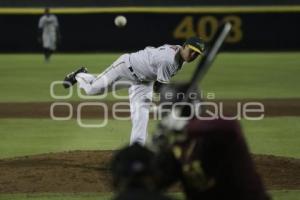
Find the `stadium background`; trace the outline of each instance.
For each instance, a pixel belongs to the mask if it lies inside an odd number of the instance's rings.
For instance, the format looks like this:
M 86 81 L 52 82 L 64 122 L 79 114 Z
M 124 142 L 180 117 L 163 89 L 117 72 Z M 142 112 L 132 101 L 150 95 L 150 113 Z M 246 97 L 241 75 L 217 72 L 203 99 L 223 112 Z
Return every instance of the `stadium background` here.
M 103 1 L 89 0 L 85 1 L 65 0 L 45 1 L 29 0 L 0 0 L 0 72 L 0 134 L 1 138 L 0 145 L 0 199 L 108 199 L 111 195 L 107 165 L 112 152 L 128 142 L 130 122 L 109 119 L 106 127 L 99 129 L 85 129 L 78 126 L 76 119 L 76 109 L 81 100 L 76 93 L 71 98 L 64 100 L 53 99 L 50 94 L 50 86 L 53 81 L 60 80 L 68 72 L 80 65 L 86 65 L 91 72 L 99 73 L 123 52 L 132 51 L 151 45 L 156 46 L 166 43 L 181 44 L 188 36 L 199 35 L 209 42 L 217 27 L 223 21 L 229 20 L 233 23 L 234 29 L 220 54 L 200 86 L 206 92 L 215 92 L 218 101 L 226 103 L 226 109 L 233 110 L 236 102 L 249 100 L 262 102 L 266 107 L 266 117 L 260 121 L 241 121 L 252 153 L 269 190 L 275 199 L 298 199 L 300 192 L 299 174 L 300 142 L 299 132 L 300 98 L 299 73 L 300 56 L 299 52 L 300 45 L 298 24 L 300 13 L 300 2 L 290 0 L 285 2 L 272 0 L 256 1 L 200 1 L 192 0 L 188 2 L 182 0 L 148 1 Z M 50 6 L 58 18 L 61 26 L 62 42 L 50 63 L 44 63 L 40 47 L 37 42 L 37 22 L 45 6 Z M 72 105 L 73 116 L 71 120 L 63 121 L 52 120 L 48 113 L 53 102 L 66 102 Z M 96 108 L 89 108 L 85 114 L 85 123 L 98 123 L 99 118 Z M 120 29 L 115 27 L 113 23 L 114 16 L 124 14 L 128 20 L 128 26 Z M 188 80 L 196 64 L 190 64 L 173 81 Z M 60 117 L 67 116 L 69 112 L 66 106 L 55 109 Z M 55 91 L 59 96 L 68 94 L 58 86 Z M 117 101 L 110 95 L 104 100 L 109 104 Z M 152 119 L 149 132 L 153 131 L 156 122 Z
M 274 1 L 251 1 L 250 5 L 245 0 L 243 4 L 237 1 L 233 1 L 229 4 L 221 1 L 209 1 L 209 3 L 194 1 L 187 3 L 183 1 L 159 1 L 127 1 L 120 4 L 115 1 L 108 3 L 104 1 L 69 1 L 0 1 L 1 26 L 0 51 L 35 52 L 40 50 L 36 42 L 37 30 L 37 22 L 45 6 L 53 6 L 53 13 L 57 14 L 61 27 L 61 32 L 64 39 L 60 48 L 61 52 L 102 51 L 122 51 L 139 49 L 149 45 L 159 45 L 163 43 L 180 43 L 192 35 L 201 35 L 207 42 L 211 39 L 218 25 L 224 21 L 230 21 L 233 25 L 233 31 L 227 41 L 226 50 L 245 51 L 253 50 L 265 51 L 297 50 L 299 46 L 299 38 L 300 30 L 296 28 L 300 17 L 300 5 L 290 5 L 288 1 L 284 1 L 286 5 L 274 5 Z M 117 14 L 125 14 L 129 21 L 128 26 L 122 29 L 116 29 L 112 21 Z M 258 8 L 255 4 L 262 4 Z M 149 6 L 140 6 L 144 4 Z

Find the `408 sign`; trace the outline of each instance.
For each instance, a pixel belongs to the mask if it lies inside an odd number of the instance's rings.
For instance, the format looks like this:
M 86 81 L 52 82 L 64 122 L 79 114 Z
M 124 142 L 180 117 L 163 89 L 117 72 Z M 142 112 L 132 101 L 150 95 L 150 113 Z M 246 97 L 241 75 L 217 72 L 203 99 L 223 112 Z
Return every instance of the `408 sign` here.
M 241 41 L 243 37 L 242 25 L 242 21 L 240 17 L 235 15 L 231 15 L 223 16 L 221 19 L 211 15 L 206 15 L 198 18 L 196 18 L 192 16 L 185 16 L 179 23 L 176 27 L 173 33 L 173 37 L 176 39 L 180 39 L 184 40 L 188 38 L 193 36 L 197 36 L 201 37 L 204 41 L 208 42 L 212 39 L 221 23 L 230 22 L 232 25 L 232 29 L 225 42 L 230 43 L 237 43 Z

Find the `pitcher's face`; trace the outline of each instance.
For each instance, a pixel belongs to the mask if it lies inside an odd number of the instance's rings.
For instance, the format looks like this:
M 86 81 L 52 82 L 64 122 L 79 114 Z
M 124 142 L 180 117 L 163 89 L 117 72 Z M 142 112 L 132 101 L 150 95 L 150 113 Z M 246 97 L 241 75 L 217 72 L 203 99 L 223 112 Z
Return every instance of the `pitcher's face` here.
M 200 54 L 197 52 L 191 49 L 187 46 L 184 46 L 181 52 L 181 55 L 184 61 L 189 62 L 187 63 L 194 61 Z

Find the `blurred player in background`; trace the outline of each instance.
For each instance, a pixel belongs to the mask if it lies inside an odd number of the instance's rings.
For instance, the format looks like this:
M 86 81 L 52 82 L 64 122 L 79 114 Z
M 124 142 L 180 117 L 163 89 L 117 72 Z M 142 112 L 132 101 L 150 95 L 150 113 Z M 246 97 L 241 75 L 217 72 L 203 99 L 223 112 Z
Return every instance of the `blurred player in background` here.
M 147 127 L 149 116 L 150 104 L 152 100 L 153 88 L 157 88 L 162 85 L 170 82 L 171 77 L 175 75 L 181 68 L 184 62 L 193 62 L 198 56 L 204 52 L 204 43 L 200 38 L 192 37 L 187 40 L 183 45 L 164 45 L 157 48 L 151 47 L 146 47 L 145 49 L 132 53 L 123 55 L 119 58 L 108 68 L 104 72 L 97 76 L 90 74 L 88 74 L 86 68 L 81 68 L 67 75 L 64 80 L 64 87 L 68 88 L 73 85 L 78 81 L 80 87 L 85 91 L 87 95 L 93 95 L 102 94 L 113 89 L 118 89 L 122 87 L 119 83 L 117 88 L 113 88 L 114 84 L 120 80 L 128 81 L 124 87 L 128 87 L 128 82 L 131 83 L 129 90 L 130 107 L 132 124 L 130 143 L 138 142 L 141 144 L 145 144 L 147 136 Z
M 38 41 L 43 44 L 42 45 L 44 52 L 45 61 L 48 62 L 52 54 L 56 49 L 57 42 L 61 41 L 60 40 L 60 36 L 58 19 L 57 18 L 54 14 L 50 14 L 50 10 L 49 8 L 45 8 L 44 15 L 41 16 L 39 20 L 38 26 L 39 32 Z

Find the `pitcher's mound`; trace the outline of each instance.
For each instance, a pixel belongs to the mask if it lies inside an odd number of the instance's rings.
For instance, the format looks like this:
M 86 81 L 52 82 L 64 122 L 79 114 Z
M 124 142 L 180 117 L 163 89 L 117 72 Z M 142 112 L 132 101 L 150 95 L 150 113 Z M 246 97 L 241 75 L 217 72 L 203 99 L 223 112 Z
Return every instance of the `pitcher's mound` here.
M 55 153 L 0 160 L 0 193 L 40 193 L 49 192 L 53 193 L 84 192 L 111 192 L 111 177 L 109 171 L 109 163 L 114 151 L 73 151 L 71 152 Z M 300 159 L 295 159 L 282 157 L 262 155 L 254 155 L 254 159 L 260 174 L 261 174 L 268 189 L 300 189 L 300 163 Z

